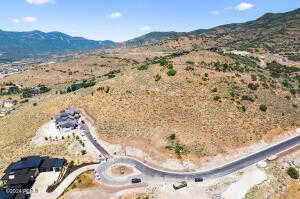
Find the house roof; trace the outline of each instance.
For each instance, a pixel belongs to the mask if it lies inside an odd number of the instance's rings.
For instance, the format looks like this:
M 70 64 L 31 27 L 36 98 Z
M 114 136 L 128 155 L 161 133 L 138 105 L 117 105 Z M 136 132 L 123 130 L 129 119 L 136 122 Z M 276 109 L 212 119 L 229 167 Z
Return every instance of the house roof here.
M 0 198 L 3 199 L 11 199 L 15 198 L 15 194 L 8 193 L 4 190 L 0 190 Z
M 71 108 L 67 108 L 69 109 L 65 109 L 60 112 L 61 116 L 62 114 L 73 115 L 81 113 L 80 112 L 80 110 L 79 109 Z
M 1 179 L 2 180 L 9 180 L 9 176 L 12 175 L 16 175 L 14 176 L 20 175 L 24 175 L 28 173 L 29 171 L 28 167 L 27 169 L 23 169 L 14 171 L 10 171 L 6 173 L 5 174 Z
M 7 184 L 8 186 L 15 185 L 28 184 L 31 180 L 35 179 L 34 178 L 27 174 L 25 175 L 20 175 L 14 177 L 16 178 L 7 181 Z
M 48 168 L 59 167 L 63 167 L 64 163 L 65 165 L 65 160 L 63 159 L 56 158 L 52 158 L 50 159 L 45 159 L 40 168 Z
M 27 169 L 21 169 L 23 170 L 18 170 L 5 175 L 7 179 L 7 184 L 10 185 L 28 184 L 31 181 L 36 177 L 36 171 Z M 14 177 L 13 179 L 9 179 L 9 175 L 13 175 Z
M 39 168 L 42 163 L 44 159 L 44 158 L 37 156 L 30 156 L 32 157 L 27 157 L 23 158 L 19 161 L 12 165 L 11 170 L 16 170 L 28 168 Z
M 72 120 L 70 120 L 63 122 L 59 123 L 59 126 L 62 128 L 76 128 L 78 125 L 76 121 Z

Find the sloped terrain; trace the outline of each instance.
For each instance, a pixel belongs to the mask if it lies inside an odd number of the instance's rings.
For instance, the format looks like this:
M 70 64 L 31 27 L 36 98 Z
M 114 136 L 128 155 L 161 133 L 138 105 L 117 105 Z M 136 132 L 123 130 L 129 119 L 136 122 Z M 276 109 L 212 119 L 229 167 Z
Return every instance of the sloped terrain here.
M 300 61 L 299 55 L 300 25 L 300 8 L 292 11 L 284 13 L 268 13 L 255 20 L 244 23 L 223 25 L 213 28 L 205 30 L 201 29 L 184 33 L 177 33 L 173 32 L 172 34 L 154 32 L 132 40 L 125 42 L 125 46 L 128 42 L 133 46 L 140 46 L 151 43 L 156 50 L 157 48 L 166 50 L 179 49 L 195 49 L 222 48 L 230 50 L 234 49 L 237 50 L 245 50 L 255 52 L 265 52 L 278 53 L 283 55 L 294 61 Z M 156 35 L 163 35 L 163 37 L 159 37 Z
M 100 41 L 88 40 L 84 38 L 80 37 L 73 37 L 69 35 L 59 32 L 51 32 L 47 33 L 39 31 L 21 32 L 16 32 L 4 31 L 0 30 L 0 62 L 15 61 L 24 58 L 30 58 L 40 56 L 45 56 L 50 54 L 71 51 L 86 50 L 99 48 L 104 47 L 113 46 L 117 43 L 110 41 Z

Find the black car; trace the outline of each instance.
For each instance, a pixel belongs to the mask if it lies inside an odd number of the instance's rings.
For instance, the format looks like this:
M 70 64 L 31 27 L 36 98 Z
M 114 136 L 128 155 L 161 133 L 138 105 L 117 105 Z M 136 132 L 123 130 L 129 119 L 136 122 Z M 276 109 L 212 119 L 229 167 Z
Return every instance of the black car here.
M 139 178 L 134 178 L 130 181 L 135 184 L 136 183 L 141 183 L 141 179 Z
M 199 177 L 197 178 L 195 178 L 195 182 L 203 182 L 205 180 L 203 178 Z

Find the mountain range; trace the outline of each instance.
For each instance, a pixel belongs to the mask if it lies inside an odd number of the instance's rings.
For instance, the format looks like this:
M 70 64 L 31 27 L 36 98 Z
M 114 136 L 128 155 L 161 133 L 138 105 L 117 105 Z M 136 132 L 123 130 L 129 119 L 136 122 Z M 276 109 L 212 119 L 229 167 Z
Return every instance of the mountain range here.
M 255 20 L 243 23 L 236 23 L 218 26 L 210 29 L 200 29 L 189 32 L 152 32 L 137 38 L 127 41 L 123 44 L 128 47 L 134 47 L 158 43 L 164 40 L 177 40 L 186 37 L 194 37 L 200 41 L 196 44 L 202 48 L 225 47 L 240 50 L 254 49 L 267 51 L 273 53 L 284 53 L 294 59 L 299 60 L 300 42 L 300 8 L 284 13 L 268 13 Z
M 0 30 L 0 62 L 17 60 L 30 57 L 45 56 L 50 54 L 81 50 L 88 50 L 113 46 L 120 45 L 127 47 L 137 47 L 152 44 L 156 44 L 163 41 L 177 40 L 184 37 L 196 37 L 200 41 L 196 44 L 192 44 L 201 48 L 206 48 L 223 47 L 240 50 L 247 50 L 251 49 L 267 51 L 273 53 L 282 53 L 294 60 L 300 60 L 299 56 L 300 48 L 300 7 L 299 9 L 284 13 L 268 13 L 255 20 L 243 23 L 236 23 L 218 26 L 210 29 L 199 29 L 189 32 L 177 32 L 173 31 L 167 32 L 152 32 L 124 42 L 120 44 L 109 40 L 101 41 L 90 40 L 80 37 L 75 37 L 59 32 L 51 32 L 47 33 L 39 31 L 21 32 L 12 32 Z
M 24 58 L 32 58 L 42 56 L 46 56 L 50 54 L 66 52 L 70 51 L 87 50 L 100 48 L 117 45 L 116 43 L 110 40 L 100 41 L 89 40 L 81 37 L 73 37 L 69 35 L 59 32 L 49 32 L 47 33 L 39 31 L 19 32 L 6 31 L 0 30 L 0 60 L 1 62 L 18 60 Z

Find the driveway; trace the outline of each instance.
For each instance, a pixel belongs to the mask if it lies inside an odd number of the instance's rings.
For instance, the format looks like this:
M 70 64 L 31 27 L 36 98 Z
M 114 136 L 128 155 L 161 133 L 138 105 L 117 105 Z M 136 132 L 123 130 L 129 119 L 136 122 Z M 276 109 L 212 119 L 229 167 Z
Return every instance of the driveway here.
M 38 193 L 34 193 L 31 195 L 31 199 L 55 199 L 59 197 L 64 191 L 65 189 L 69 187 L 69 186 L 76 178 L 76 177 L 85 172 L 91 170 L 95 170 L 98 166 L 98 164 L 94 164 L 92 165 L 88 165 L 84 167 L 78 169 L 73 172 L 66 177 L 62 182 L 53 192 L 49 193 L 46 192 L 46 190 L 37 190 L 39 191 Z M 36 184 L 38 184 L 41 182 L 36 181 Z M 50 185 L 49 183 L 48 185 Z

